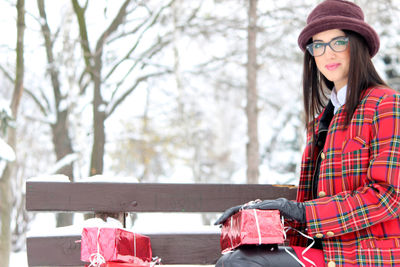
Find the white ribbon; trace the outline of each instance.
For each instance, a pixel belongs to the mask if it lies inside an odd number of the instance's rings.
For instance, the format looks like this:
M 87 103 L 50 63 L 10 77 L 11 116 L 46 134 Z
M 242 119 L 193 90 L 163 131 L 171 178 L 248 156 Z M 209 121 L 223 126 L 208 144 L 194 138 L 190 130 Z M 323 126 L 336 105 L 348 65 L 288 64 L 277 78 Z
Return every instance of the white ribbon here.
M 304 254 L 314 245 L 315 241 L 313 238 L 305 234 L 300 231 L 291 227 L 285 227 L 283 233 L 284 233 L 284 237 L 286 240 L 286 232 L 290 230 L 293 230 L 297 232 L 303 236 L 311 240 L 312 240 L 311 244 L 303 250 L 301 254 L 302 254 L 303 259 L 309 263 L 313 266 L 317 267 L 317 265 L 312 261 L 306 257 L 305 256 Z M 294 255 L 285 247 L 284 246 L 285 251 L 292 257 L 303 267 L 305 267 L 305 265 Z M 283 218 L 282 216 L 282 220 L 283 222 Z
M 152 259 L 154 260 L 150 263 L 150 267 L 154 267 L 156 265 L 160 265 L 161 261 L 161 258 L 156 257 Z
M 136 258 L 136 236 L 135 232 L 133 232 L 134 238 L 134 255 Z
M 103 256 L 99 253 L 94 253 L 90 255 L 89 259 L 90 263 L 89 267 L 100 267 L 101 265 L 106 263 L 106 262 Z
M 259 241 L 259 245 L 263 244 L 262 243 L 260 228 L 257 215 L 256 209 L 253 209 L 256 223 L 258 235 Z
M 99 237 L 100 233 L 100 227 L 98 227 L 97 238 L 97 252 L 90 255 L 89 259 L 90 263 L 89 267 L 100 267 L 101 265 L 106 263 L 105 259 L 104 258 L 100 253 Z
M 233 222 L 232 217 L 234 216 L 231 216 L 230 219 L 230 231 L 232 231 L 233 227 Z M 230 239 L 231 247 L 233 250 L 233 244 L 232 235 L 230 234 L 228 235 Z

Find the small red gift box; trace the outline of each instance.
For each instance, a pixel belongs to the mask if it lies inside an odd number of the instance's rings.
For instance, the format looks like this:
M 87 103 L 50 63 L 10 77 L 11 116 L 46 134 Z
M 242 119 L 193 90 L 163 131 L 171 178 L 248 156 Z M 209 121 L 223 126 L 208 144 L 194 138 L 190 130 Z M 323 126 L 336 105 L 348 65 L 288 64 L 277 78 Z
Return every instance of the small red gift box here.
M 279 244 L 285 241 L 283 225 L 280 218 L 280 214 L 278 210 L 267 210 L 245 209 L 233 215 L 223 224 L 220 241 L 222 253 L 227 252 L 241 245 L 248 244 L 255 244 L 259 245 L 264 244 Z
M 150 262 L 152 258 L 151 244 L 149 237 L 119 228 L 106 228 L 90 227 L 88 228 L 83 228 L 81 239 L 81 260 L 85 262 L 90 262 L 91 257 L 94 255 L 101 255 L 105 262 L 117 262 L 134 263 L 137 258 Z

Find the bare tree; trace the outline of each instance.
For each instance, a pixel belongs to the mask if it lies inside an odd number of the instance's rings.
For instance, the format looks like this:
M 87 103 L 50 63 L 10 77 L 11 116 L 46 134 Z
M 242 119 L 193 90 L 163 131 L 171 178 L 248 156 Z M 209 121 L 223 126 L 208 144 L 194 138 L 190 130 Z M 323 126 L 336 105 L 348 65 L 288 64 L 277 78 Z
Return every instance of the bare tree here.
M 269 141 L 278 137 L 282 131 L 282 125 L 272 126 L 275 117 L 287 118 L 280 114 L 286 112 L 285 106 L 294 103 L 286 99 L 300 99 L 300 92 L 296 78 L 300 79 L 297 68 L 301 68 L 301 53 L 299 53 L 294 35 L 294 31 L 304 26 L 304 19 L 307 9 L 311 9 L 311 4 L 283 1 L 260 1 L 256 3 L 249 1 L 242 2 L 225 0 L 214 4 L 216 12 L 209 12 L 197 21 L 198 31 L 192 30 L 190 37 L 200 39 L 199 36 L 206 38 L 204 51 L 213 51 L 213 39 L 223 37 L 219 45 L 224 41 L 224 53 L 209 57 L 205 55 L 203 63 L 199 64 L 195 74 L 205 79 L 207 83 L 215 84 L 215 93 L 225 96 L 232 94 L 238 99 L 247 99 L 246 112 L 242 115 L 236 116 L 236 132 L 240 132 L 242 128 L 247 128 L 246 138 L 240 138 L 247 141 L 246 149 L 248 153 L 243 153 L 241 160 L 237 161 L 236 167 L 247 168 L 248 183 L 252 183 L 250 176 L 256 177 L 255 183 L 260 182 L 259 171 L 259 166 L 273 169 L 269 156 L 260 157 L 260 152 L 268 151 L 268 155 L 272 155 L 271 150 L 287 149 L 298 150 L 299 145 L 294 142 L 282 145 L 279 139 L 276 145 Z M 242 101 L 238 103 L 233 98 L 229 107 L 230 111 L 242 109 L 243 105 Z M 298 125 L 296 133 L 296 140 L 302 140 L 303 135 L 302 126 Z M 219 6 L 229 6 L 231 13 L 217 13 Z M 292 173 L 296 167 L 291 162 L 289 167 L 279 169 Z M 268 132 L 263 131 L 263 136 L 259 137 L 257 132 L 268 127 Z M 276 92 L 281 86 L 285 92 L 278 96 Z M 264 174 L 262 182 L 268 182 Z M 299 114 L 293 113 L 295 117 L 301 115 L 301 110 Z M 291 120 L 287 123 L 292 124 L 295 119 Z M 286 166 L 286 161 L 280 163 Z M 283 103 L 283 97 L 287 97 Z M 252 94 L 251 88 L 255 89 Z M 287 147 L 293 144 L 292 148 Z M 257 123 L 261 123 L 261 128 Z M 247 34 L 247 38 L 243 37 Z
M 247 54 L 248 58 L 247 67 L 247 102 L 246 109 L 248 133 L 247 154 L 247 179 L 248 183 L 258 183 L 260 158 L 259 153 L 258 126 L 258 104 L 257 81 L 257 73 L 258 69 L 257 62 L 257 48 L 256 44 L 257 30 L 257 4 L 258 0 L 249 0 L 248 21 L 248 43 Z
M 12 181 L 13 174 L 15 170 L 13 162 L 7 164 L 0 179 L 0 216 L 1 214 L 0 223 L 1 227 L 0 246 L 0 267 L 9 267 L 9 256 L 11 249 L 11 219 L 13 198 Z M 24 80 L 24 42 L 25 20 L 25 0 L 18 0 L 16 5 L 17 11 L 17 31 L 16 54 L 16 61 L 15 84 L 10 106 L 12 115 L 15 120 L 17 120 L 18 110 L 24 86 L 23 84 Z M 17 152 L 16 128 L 9 128 L 8 130 L 7 143 Z
M 168 2 L 164 5 L 150 8 L 146 6 L 146 2 L 139 3 L 134 3 L 130 5 L 133 1 L 129 0 L 124 1 L 115 17 L 98 39 L 94 49 L 91 49 L 85 17 L 85 13 L 88 7 L 89 1 L 86 1 L 85 6 L 81 6 L 77 0 L 72 0 L 73 7 L 78 21 L 81 41 L 81 46 L 83 53 L 85 65 L 85 69 L 82 74 L 81 85 L 82 91 L 85 91 L 90 83 L 93 87 L 93 99 L 92 103 L 93 117 L 93 141 L 90 166 L 89 175 L 101 174 L 103 171 L 103 163 L 104 149 L 106 141 L 105 126 L 105 121 L 130 94 L 143 82 L 152 77 L 159 76 L 171 71 L 167 69 L 163 69 L 150 72 L 137 76 L 136 80 L 129 86 L 125 85 L 125 78 L 133 73 L 133 71 L 139 71 L 149 65 L 144 61 L 151 58 L 170 42 L 171 37 L 167 35 L 165 38 L 159 36 L 157 40 L 146 49 L 140 52 L 137 51 L 141 41 L 147 30 L 154 26 L 159 20 L 161 15 L 165 8 L 169 7 L 173 1 Z M 123 37 L 136 36 L 136 39 L 126 53 L 113 66 L 107 65 L 107 70 L 105 70 L 103 54 L 109 44 Z M 102 87 L 119 68 L 124 63 L 128 61 L 133 62 L 121 80 L 115 84 L 111 99 L 104 98 L 102 91 Z M 117 32 L 118 28 L 124 25 L 128 14 L 138 8 L 141 8 L 147 12 L 143 20 L 136 24 L 134 28 L 130 30 L 125 30 L 122 34 Z M 90 82 L 86 82 L 84 77 L 89 74 Z M 137 53 L 135 57 L 132 56 Z
M 52 137 L 53 145 L 57 161 L 61 160 L 65 157 L 73 153 L 72 142 L 69 132 L 69 108 L 65 106 L 65 102 L 66 94 L 62 92 L 62 88 L 61 88 L 59 64 L 56 62 L 54 50 L 54 44 L 58 35 L 52 33 L 48 23 L 44 0 L 37 0 L 37 3 L 40 16 L 40 22 L 42 36 L 44 40 L 44 45 L 47 57 L 47 68 L 53 90 L 53 95 L 54 101 L 51 101 L 46 94 L 40 94 L 44 99 L 43 103 L 41 103 L 40 98 L 30 91 L 30 94 L 38 105 L 44 116 L 49 116 L 54 109 L 56 121 L 51 122 Z M 58 227 L 72 224 L 73 217 L 71 213 L 61 213 L 57 215 L 57 225 Z M 71 162 L 63 166 L 56 173 L 67 175 L 72 182 L 73 180 L 73 163 Z M 44 103 L 54 103 L 54 107 L 50 107 Z

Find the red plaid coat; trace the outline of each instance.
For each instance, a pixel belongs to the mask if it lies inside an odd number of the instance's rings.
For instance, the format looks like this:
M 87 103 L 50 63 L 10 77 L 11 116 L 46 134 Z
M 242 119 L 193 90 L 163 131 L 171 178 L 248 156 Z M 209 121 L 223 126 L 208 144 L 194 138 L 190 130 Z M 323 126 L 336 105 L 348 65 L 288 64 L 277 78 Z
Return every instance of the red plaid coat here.
M 318 199 L 312 199 L 312 179 L 317 156 L 311 157 L 311 134 L 309 134 L 307 145 L 303 154 L 299 187 L 297 201 L 305 202 L 307 223 L 302 227 L 310 236 L 322 238 L 323 249 L 326 263 L 328 267 L 355 266 L 400 266 L 400 108 L 400 95 L 390 88 L 371 88 L 364 93 L 361 101 L 348 127 L 344 128 L 345 112 L 343 107 L 335 114 L 329 127 L 325 144 L 321 154 L 320 175 L 318 185 Z M 299 237 L 291 240 L 291 245 L 305 245 Z M 316 131 L 318 131 L 319 116 L 316 120 Z

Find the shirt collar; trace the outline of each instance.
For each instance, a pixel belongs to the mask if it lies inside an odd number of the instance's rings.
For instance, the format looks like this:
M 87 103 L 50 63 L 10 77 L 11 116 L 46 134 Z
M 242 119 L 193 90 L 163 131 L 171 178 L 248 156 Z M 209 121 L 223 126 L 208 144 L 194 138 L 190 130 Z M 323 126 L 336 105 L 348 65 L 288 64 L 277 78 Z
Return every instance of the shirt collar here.
M 346 101 L 347 85 L 346 85 L 340 89 L 338 93 L 336 93 L 336 89 L 334 87 L 331 94 L 331 101 L 334 106 L 334 113 L 336 113 L 339 109 L 341 107 L 345 104 Z

